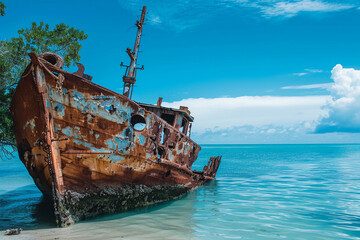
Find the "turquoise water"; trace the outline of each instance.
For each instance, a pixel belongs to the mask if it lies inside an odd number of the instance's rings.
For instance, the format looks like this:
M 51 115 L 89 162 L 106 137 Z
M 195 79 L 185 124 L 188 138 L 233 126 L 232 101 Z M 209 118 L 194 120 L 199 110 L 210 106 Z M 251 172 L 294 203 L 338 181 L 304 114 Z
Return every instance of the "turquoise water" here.
M 0 161 L 0 230 L 12 227 L 20 227 L 29 230 L 18 236 L 18 239 L 47 239 L 56 237 L 60 239 L 80 238 L 95 239 L 142 239 L 146 238 L 159 239 L 220 239 L 224 238 L 247 239 L 360 239 L 360 145 L 204 145 L 194 168 L 200 169 L 210 156 L 224 155 L 216 180 L 194 191 L 181 199 L 147 208 L 98 218 L 78 223 L 66 229 L 55 228 L 50 208 L 43 201 L 39 192 L 19 160 Z

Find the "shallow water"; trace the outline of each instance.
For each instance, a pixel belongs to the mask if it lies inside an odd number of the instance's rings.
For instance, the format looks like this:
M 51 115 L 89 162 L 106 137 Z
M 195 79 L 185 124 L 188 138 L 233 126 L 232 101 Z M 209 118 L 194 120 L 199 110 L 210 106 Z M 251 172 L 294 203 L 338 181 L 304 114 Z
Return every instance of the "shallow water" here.
M 68 239 L 75 238 L 98 239 L 142 239 L 146 238 L 161 239 L 220 239 L 224 238 L 251 239 L 360 239 L 360 145 L 204 145 L 194 168 L 201 169 L 209 157 L 222 154 L 223 158 L 216 180 L 192 192 L 183 198 L 151 207 L 102 217 L 87 221 L 82 221 L 66 229 L 55 228 L 51 208 L 44 200 L 19 160 L 0 161 L 0 230 L 15 227 L 26 229 L 21 235 L 4 239 Z

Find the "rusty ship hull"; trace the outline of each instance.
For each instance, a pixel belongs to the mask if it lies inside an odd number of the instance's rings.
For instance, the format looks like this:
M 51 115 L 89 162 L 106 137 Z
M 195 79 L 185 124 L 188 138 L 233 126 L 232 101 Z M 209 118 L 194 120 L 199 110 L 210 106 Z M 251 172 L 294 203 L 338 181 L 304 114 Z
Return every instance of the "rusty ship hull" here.
M 53 201 L 56 221 L 59 226 L 66 226 L 76 221 L 107 213 L 111 213 L 148 205 L 181 197 L 189 191 L 202 185 L 207 181 L 214 179 L 221 157 L 210 158 L 208 165 L 201 171 L 192 171 L 191 167 L 201 148 L 189 138 L 191 116 L 187 109 L 170 109 L 155 105 L 140 104 L 127 97 L 95 84 L 80 70 L 76 73 L 70 73 L 62 70 L 63 61 L 58 55 L 49 53 L 38 55 L 30 54 L 31 62 L 20 80 L 13 98 L 11 110 L 14 121 L 16 139 L 19 156 L 39 189 Z M 135 128 L 139 123 L 142 129 Z

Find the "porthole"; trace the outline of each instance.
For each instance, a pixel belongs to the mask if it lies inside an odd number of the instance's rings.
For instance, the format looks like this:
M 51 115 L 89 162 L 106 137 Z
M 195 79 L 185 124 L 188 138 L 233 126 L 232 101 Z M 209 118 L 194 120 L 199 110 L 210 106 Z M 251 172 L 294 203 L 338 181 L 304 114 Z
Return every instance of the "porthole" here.
M 140 115 L 133 115 L 131 118 L 130 122 L 132 127 L 135 129 L 133 130 L 139 131 L 143 131 L 146 126 L 146 122 L 144 117 Z

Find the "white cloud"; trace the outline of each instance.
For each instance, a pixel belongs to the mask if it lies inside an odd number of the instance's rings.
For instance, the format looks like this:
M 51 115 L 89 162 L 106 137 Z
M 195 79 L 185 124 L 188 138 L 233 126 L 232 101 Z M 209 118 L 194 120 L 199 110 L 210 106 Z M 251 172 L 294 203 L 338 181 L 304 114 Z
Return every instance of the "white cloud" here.
M 271 1 L 271 3 L 266 5 L 259 4 L 258 7 L 261 8 L 264 15 L 269 17 L 276 16 L 281 16 L 292 17 L 296 15 L 301 12 L 330 12 L 343 10 L 355 7 L 349 4 L 330 3 L 319 0 L 301 0 L 299 1 L 283 1 L 277 2 Z
M 319 73 L 323 72 L 323 70 L 317 69 L 310 69 L 308 68 L 303 70 L 305 70 L 305 72 L 295 73 L 293 73 L 293 75 L 301 77 L 302 76 L 308 75 L 310 73 Z
M 294 73 L 291 75 L 302 76 L 307 75 L 311 73 L 319 73 L 323 72 L 322 70 L 318 69 L 304 69 L 305 71 L 306 72 Z
M 190 99 L 186 99 L 175 102 L 162 104 L 165 106 L 177 108 L 180 106 L 188 106 L 190 110 L 195 118 L 193 129 L 194 132 L 202 133 L 209 131 L 230 129 L 235 127 L 246 126 L 260 127 L 265 125 L 282 126 L 292 126 L 309 122 L 314 126 L 313 122 L 317 120 L 321 115 L 326 114 L 326 110 L 320 109 L 326 102 L 330 100 L 329 96 L 303 96 L 293 97 L 271 96 L 247 96 L 231 98 L 216 98 L 208 99 L 204 98 Z
M 301 72 L 303 73 L 293 73 L 293 75 L 299 76 L 303 76 L 309 74 L 307 73 Z
M 323 72 L 323 70 L 317 69 L 305 69 L 305 71 L 312 73 L 319 73 Z
M 330 89 L 332 100 L 326 105 L 325 109 L 328 110 L 328 116 L 321 119 L 319 124 L 316 129 L 316 132 L 320 133 L 333 132 L 360 132 L 360 70 L 356 70 L 352 68 L 344 68 L 338 63 L 331 72 L 334 83 Z
M 282 87 L 280 88 L 286 90 L 289 89 L 295 90 L 302 89 L 325 89 L 329 90 L 332 87 L 333 83 L 324 83 L 322 84 L 314 84 L 304 85 L 292 86 L 288 86 Z
M 156 16 L 152 14 L 148 17 L 147 21 L 154 25 L 159 24 L 163 23 L 162 22 L 159 16 Z

